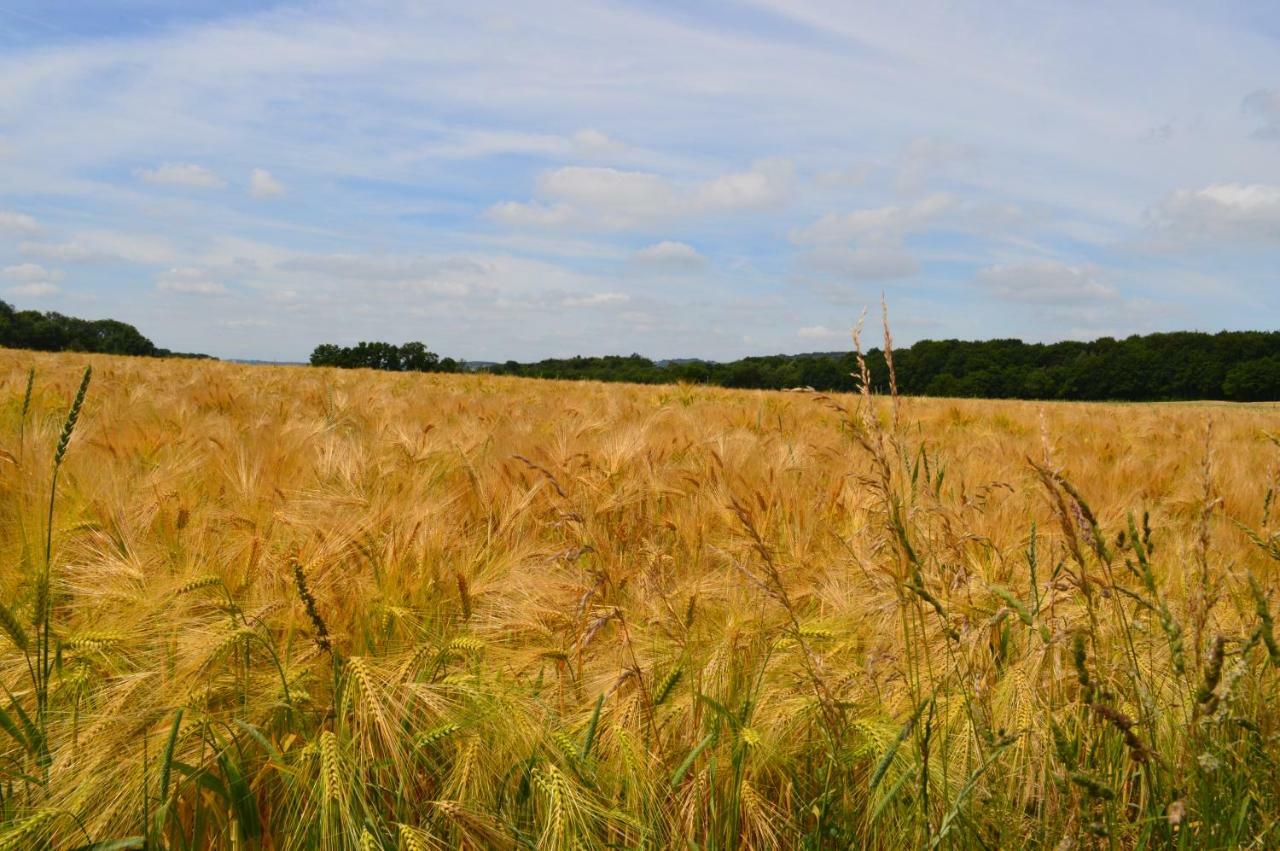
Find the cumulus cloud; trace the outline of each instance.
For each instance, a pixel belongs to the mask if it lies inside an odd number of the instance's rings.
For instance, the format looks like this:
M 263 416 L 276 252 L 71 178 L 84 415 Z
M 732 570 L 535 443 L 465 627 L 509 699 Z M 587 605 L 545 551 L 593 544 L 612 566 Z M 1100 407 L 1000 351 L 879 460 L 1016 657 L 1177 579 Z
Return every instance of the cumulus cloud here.
M 194 188 L 221 188 L 225 186 L 225 181 L 209 168 L 191 163 L 165 163 L 153 168 L 140 168 L 135 171 L 135 175 L 143 182 L 156 185 L 175 186 Z
M 680 270 L 688 271 L 698 269 L 705 265 L 706 259 L 694 247 L 682 242 L 665 240 L 637 250 L 632 256 L 633 261 L 645 266 L 675 271 Z
M 6 292 L 12 295 L 27 297 L 43 297 L 58 294 L 60 290 L 58 283 L 63 277 L 61 270 L 52 270 L 33 263 L 24 263 L 6 267 L 0 270 L 0 276 L 6 280 L 15 282 L 14 286 L 7 287 Z
M 268 171 L 261 168 L 256 168 L 251 171 L 249 192 L 253 197 L 262 199 L 278 197 L 285 193 L 285 186 Z
M 959 204 L 951 195 L 936 194 L 906 205 L 892 205 L 824 215 L 809 225 L 791 229 L 790 241 L 809 248 L 802 260 L 811 268 L 847 279 L 861 281 L 888 280 L 911 276 L 918 271 L 918 263 L 903 241 L 907 235 L 928 228 L 954 212 Z
M 1101 270 L 1089 264 L 1073 266 L 1055 260 L 1033 260 L 1024 262 L 990 266 L 980 269 L 976 275 L 976 282 L 993 297 L 1009 301 L 1059 305 L 1094 302 L 1113 299 L 1117 296 L 1115 289 L 1101 279 Z
M 1179 189 L 1148 213 L 1149 222 L 1156 228 L 1180 237 L 1249 241 L 1272 243 L 1280 242 L 1280 185 L 1225 183 L 1210 185 L 1202 189 Z
M 888 280 L 912 276 L 919 270 L 919 265 L 905 241 L 908 236 L 938 230 L 971 233 L 982 233 L 1017 224 L 1023 215 L 1016 205 L 966 201 L 945 193 L 935 193 L 912 202 L 859 209 L 844 213 L 828 213 L 808 225 L 791 229 L 790 242 L 808 248 L 801 260 L 810 268 L 858 281 Z
M 24 234 L 37 233 L 40 229 L 38 223 L 31 215 L 9 211 L 0 210 L 0 232 L 10 232 Z
M 758 162 L 748 171 L 725 175 L 706 182 L 698 188 L 695 204 L 700 208 L 710 210 L 759 210 L 777 206 L 785 200 L 790 191 L 794 170 L 790 161 L 774 159 Z
M 168 270 L 157 279 L 156 288 L 159 292 L 205 296 L 218 296 L 228 294 L 228 289 L 221 283 L 210 279 L 206 271 L 195 267 L 176 267 Z
M 568 166 L 543 173 L 537 181 L 538 198 L 527 202 L 503 201 L 490 208 L 488 216 L 507 225 L 622 230 L 642 227 L 686 217 L 763 209 L 780 205 L 789 195 L 793 172 L 790 162 L 768 159 L 757 163 L 747 171 L 723 175 L 694 185 L 683 185 L 654 173 L 593 166 Z

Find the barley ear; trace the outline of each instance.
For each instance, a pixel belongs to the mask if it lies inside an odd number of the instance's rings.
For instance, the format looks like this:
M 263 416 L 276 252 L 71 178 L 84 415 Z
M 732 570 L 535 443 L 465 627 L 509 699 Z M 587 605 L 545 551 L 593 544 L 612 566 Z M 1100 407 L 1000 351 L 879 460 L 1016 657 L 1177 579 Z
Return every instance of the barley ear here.
M 294 582 L 299 596 L 303 603 L 307 614 L 313 625 L 316 635 L 314 640 L 318 647 L 325 652 L 333 652 L 326 623 L 319 613 L 315 599 L 310 590 L 300 560 L 295 556 L 292 561 Z
M 11 610 L 0 602 L 0 628 L 7 634 L 18 649 L 26 652 L 28 645 L 28 640 L 26 632 Z
M 86 366 L 80 385 L 64 423 L 55 454 L 54 461 L 55 467 L 60 466 L 75 428 L 90 383 L 92 372 L 92 366 Z

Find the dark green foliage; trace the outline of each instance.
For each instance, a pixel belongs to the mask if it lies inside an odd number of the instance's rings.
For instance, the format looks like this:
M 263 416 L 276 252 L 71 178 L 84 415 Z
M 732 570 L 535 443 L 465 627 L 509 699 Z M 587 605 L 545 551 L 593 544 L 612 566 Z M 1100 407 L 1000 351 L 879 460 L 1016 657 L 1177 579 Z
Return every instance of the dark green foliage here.
M 1272 356 L 1243 362 L 1235 365 L 1228 371 L 1223 383 L 1223 391 L 1226 398 L 1238 401 L 1269 401 L 1277 399 L 1277 388 L 1280 388 L 1280 357 Z
M 1175 332 L 1087 342 L 1027 343 L 1012 338 L 983 341 L 925 340 L 894 352 L 899 391 L 908 395 L 998 398 L 1149 401 L 1212 399 L 1247 401 L 1280 400 L 1280 332 Z M 808 386 L 820 391 L 847 390 L 856 367 L 853 353 L 827 353 L 751 357 L 727 363 L 699 361 L 655 362 L 639 355 L 553 359 L 523 365 L 512 361 L 491 367 L 490 372 L 528 377 L 654 383 L 689 382 L 741 388 L 776 389 Z M 882 351 L 873 348 L 866 355 L 875 391 L 887 392 L 888 376 Z
M 64 351 L 158 357 L 206 357 L 173 352 L 158 347 L 132 325 L 112 319 L 90 320 L 67 316 L 56 312 L 18 311 L 4 301 L 0 301 L 0 347 L 46 351 Z
M 452 358 L 441 358 L 420 342 L 407 342 L 400 346 L 383 342 L 369 342 L 361 341 L 354 347 L 345 347 L 327 343 L 316 346 L 310 358 L 311 365 L 345 368 L 366 368 L 397 372 L 458 372 L 458 363 Z

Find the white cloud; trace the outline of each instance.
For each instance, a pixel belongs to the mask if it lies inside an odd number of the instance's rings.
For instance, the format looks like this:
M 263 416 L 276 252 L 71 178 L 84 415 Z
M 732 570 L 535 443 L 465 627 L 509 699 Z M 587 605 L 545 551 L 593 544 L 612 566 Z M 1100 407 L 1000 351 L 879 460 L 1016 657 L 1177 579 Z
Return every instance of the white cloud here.
M 912 253 L 903 245 L 893 242 L 874 241 L 852 247 L 841 245 L 821 245 L 804 255 L 804 263 L 813 269 L 853 281 L 884 281 L 909 277 L 919 272 L 919 265 Z
M 1184 189 L 1174 192 L 1148 214 L 1149 221 L 1155 228 L 1183 237 L 1267 242 L 1280 242 L 1280 185 L 1224 183 L 1210 185 L 1200 189 Z
M 6 288 L 8 294 L 27 297 L 44 297 L 58 294 L 60 290 L 58 283 L 63 277 L 61 270 L 51 270 L 34 263 L 24 263 L 3 268 L 0 272 L 0 276 L 7 280 L 17 282 L 17 285 Z
M 215 296 L 227 294 L 228 290 L 222 283 L 204 280 L 174 280 L 162 279 L 157 282 L 157 289 L 162 292 L 200 295 L 205 296 Z
M 23 256 L 52 262 L 90 264 L 116 262 L 130 262 L 156 265 L 175 262 L 179 253 L 166 239 L 150 235 L 101 230 L 77 233 L 71 240 L 60 242 L 46 242 L 24 241 L 18 247 Z
M 538 291 L 543 308 L 571 295 L 623 289 L 646 304 L 664 294 L 627 275 L 632 249 L 670 237 L 685 239 L 733 269 L 733 280 L 693 280 L 671 296 L 672 329 L 736 325 L 698 353 L 737 356 L 747 335 L 763 348 L 793 342 L 800 319 L 767 327 L 783 308 L 818 322 L 824 314 L 811 292 L 785 291 L 786 256 L 801 251 L 812 264 L 859 281 L 906 274 L 923 265 L 918 310 L 946 318 L 945 333 L 1004 333 L 999 321 L 948 309 L 947 280 L 967 281 L 984 264 L 1001 261 L 1003 236 L 971 229 L 972 202 L 983 197 L 1044 213 L 1028 230 L 1026 256 L 1109 257 L 1117 242 L 1132 248 L 1134 215 L 1170 189 L 1226 182 L 1278 183 L 1274 145 L 1246 136 L 1268 120 L 1270 96 L 1253 98 L 1242 116 L 1241 94 L 1276 81 L 1274 43 L 1217 9 L 1152 3 L 1055 7 L 1051 20 L 976 4 L 845 5 L 830 0 L 762 0 L 754 10 L 782 27 L 725 26 L 724 15 L 676 14 L 649 4 L 461 4 L 445 15 L 426 14 L 415 3 L 315 4 L 307 13 L 243 13 L 235 3 L 213 16 L 63 39 L 39 34 L 0 56 L 0 101 L 23 120 L 4 129 L 3 196 L 37 217 L 50 236 L 25 236 L 22 258 L 53 267 L 127 254 L 83 235 L 85 229 L 118 228 L 169 240 L 166 252 L 147 252 L 147 270 L 105 269 L 83 278 L 118 301 L 113 315 L 145 317 L 155 293 L 140 294 L 125 276 L 191 266 L 235 291 L 236 300 L 190 301 L 157 331 L 222 354 L 215 319 L 255 314 L 248 299 L 292 298 L 307 319 L 257 337 L 256 346 L 302 352 L 349 327 L 354 306 L 366 306 L 389 329 L 414 329 L 402 288 L 436 294 Z M 506 319 L 459 314 L 433 328 L 477 357 L 500 348 L 517 356 L 622 344 L 660 356 L 681 345 L 677 332 L 592 323 L 619 310 L 514 311 Z M 376 293 L 360 279 L 284 268 L 253 254 L 261 271 L 241 271 L 214 241 L 218 232 L 291 246 L 399 254 L 493 252 L 495 272 L 403 271 Z M 670 192 L 621 198 L 547 195 L 535 179 L 539 171 L 603 165 L 659 177 Z M 956 198 L 956 210 L 926 223 L 856 220 L 842 237 L 787 247 L 787 229 L 859 207 L 913 210 L 920 198 L 945 189 Z M 151 166 L 201 162 L 235 183 L 235 197 L 209 188 L 162 192 L 118 174 L 119 164 Z M 289 194 L 309 200 L 267 218 L 245 209 L 255 164 L 281 171 Z M 1260 305 L 1269 305 L 1269 257 L 1233 259 L 1225 270 Z M 1267 314 L 1187 294 L 1177 298 L 1218 327 L 1239 327 Z M 794 160 L 797 178 L 727 177 L 755 159 L 781 153 Z M 956 173 L 958 160 L 936 140 L 953 140 L 976 151 L 983 169 Z M 1142 129 L 1173 121 L 1179 135 L 1158 149 L 1139 138 Z M 1125 265 L 1159 274 L 1166 260 L 1126 250 Z M 756 313 L 729 324 L 715 317 L 742 296 Z M 713 216 L 785 203 L 786 211 L 719 222 Z M 593 246 L 600 254 L 560 252 L 552 240 Z M 874 174 L 830 171 L 858 163 L 873 163 Z M 813 33 L 828 49 L 815 50 L 794 32 Z M 496 201 L 490 220 L 477 226 L 474 213 Z M 640 238 L 599 233 L 641 227 Z M 1019 334 L 1053 326 L 1033 320 Z M 1092 234 L 1085 246 L 1067 227 Z
M 9 211 L 0 210 L 0 233 L 5 231 L 28 234 L 38 232 L 40 228 L 38 222 L 30 215 Z
M 630 301 L 630 296 L 620 292 L 603 292 L 585 296 L 567 297 L 561 300 L 561 306 L 566 307 L 591 307 L 619 303 L 624 303 Z
M 683 242 L 665 240 L 637 250 L 632 256 L 633 260 L 643 265 L 673 270 L 692 270 L 705 266 L 706 258 L 693 247 Z
M 907 233 L 920 230 L 937 222 L 958 209 L 958 201 L 948 194 L 935 194 L 905 206 L 894 205 L 856 210 L 845 214 L 827 214 L 808 226 L 792 229 L 790 236 L 792 241 L 798 244 L 840 243 L 869 237 L 883 239 L 898 238 Z
M 7 288 L 6 292 L 11 295 L 37 298 L 55 295 L 61 292 L 60 287 L 53 283 L 46 281 L 40 281 Z
M 168 270 L 159 277 L 156 283 L 156 289 L 160 292 L 206 296 L 218 296 L 228 294 L 228 289 L 221 283 L 210 279 L 206 270 L 194 267 L 176 267 Z
M 135 175 L 142 181 L 150 184 L 196 188 L 221 188 L 225 186 L 225 181 L 207 167 L 188 163 L 164 163 L 152 169 L 140 168 L 135 171 Z
M 764 209 L 781 204 L 788 196 L 794 170 L 788 161 L 764 159 L 743 172 L 728 174 L 687 186 L 653 173 L 592 166 L 568 166 L 541 174 L 537 187 L 538 199 L 527 202 L 504 201 L 489 208 L 490 217 L 512 226 L 579 227 L 586 229 L 628 230 L 687 217 Z
M 256 168 L 251 171 L 250 182 L 250 193 L 253 197 L 262 199 L 282 196 L 285 192 L 285 186 L 268 171 L 260 168 Z
M 765 209 L 779 205 L 788 197 L 794 173 L 794 166 L 787 160 L 765 160 L 755 164 L 747 171 L 722 176 L 709 181 L 698 188 L 695 205 L 700 208 L 710 210 L 752 210 Z
M 92 262 L 113 259 L 79 242 L 45 243 L 25 241 L 19 245 L 19 251 L 25 256 L 46 260 L 75 263 L 82 262 Z
M 505 224 L 518 227 L 529 226 L 555 228 L 567 225 L 577 218 L 576 210 L 566 204 L 546 204 L 534 201 L 528 202 L 505 201 L 494 205 L 487 211 L 490 217 Z
M 391 161 L 403 163 L 415 163 L 431 160 L 462 160 L 511 155 L 565 161 L 571 160 L 621 164 L 655 163 L 672 158 L 632 146 L 595 128 L 586 127 L 568 136 L 564 135 L 499 129 L 443 128 L 440 138 L 395 155 Z
M 48 282 L 62 280 L 63 274 L 60 270 L 51 270 L 35 263 L 25 263 L 6 267 L 0 273 L 6 279 L 27 283 Z
M 795 335 L 803 339 L 808 339 L 821 340 L 838 338 L 843 336 L 848 332 L 843 332 L 820 325 L 800 327 Z
M 628 149 L 623 143 L 598 130 L 590 128 L 585 128 L 575 133 L 572 139 L 574 145 L 587 154 L 604 155 L 624 152 Z
M 1117 297 L 1116 289 L 1101 279 L 1101 270 L 1091 265 L 1072 266 L 1058 261 L 1046 260 L 1034 260 L 1023 262 L 990 266 L 980 269 L 976 276 L 976 282 L 995 298 L 1010 301 L 1060 305 L 1074 303 L 1087 303 L 1113 299 Z

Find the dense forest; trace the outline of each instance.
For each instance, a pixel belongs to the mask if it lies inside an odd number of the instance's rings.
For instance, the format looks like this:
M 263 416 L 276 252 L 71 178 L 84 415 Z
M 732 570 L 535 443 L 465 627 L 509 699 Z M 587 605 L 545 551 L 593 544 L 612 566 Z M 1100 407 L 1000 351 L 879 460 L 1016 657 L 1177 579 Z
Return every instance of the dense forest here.
M 56 312 L 20 311 L 4 301 L 0 301 L 0 347 L 46 351 L 64 351 L 161 357 L 207 357 L 203 355 L 179 353 L 158 347 L 132 325 L 112 319 L 88 320 L 67 316 Z
M 1220 399 L 1243 401 L 1280 400 L 1280 332 L 1175 332 L 1087 342 L 1027 343 L 1012 338 L 986 341 L 926 340 L 893 352 L 900 392 L 913 395 L 1043 399 L 1156 401 L 1161 400 Z M 821 390 L 849 390 L 855 363 L 852 352 L 752 357 L 725 363 L 682 361 L 656 363 L 639 355 L 558 359 L 522 364 L 511 361 L 487 368 L 494 373 L 532 377 L 654 383 L 683 381 L 741 388 L 810 387 Z M 866 354 L 877 390 L 888 382 L 883 352 L 874 348 Z

